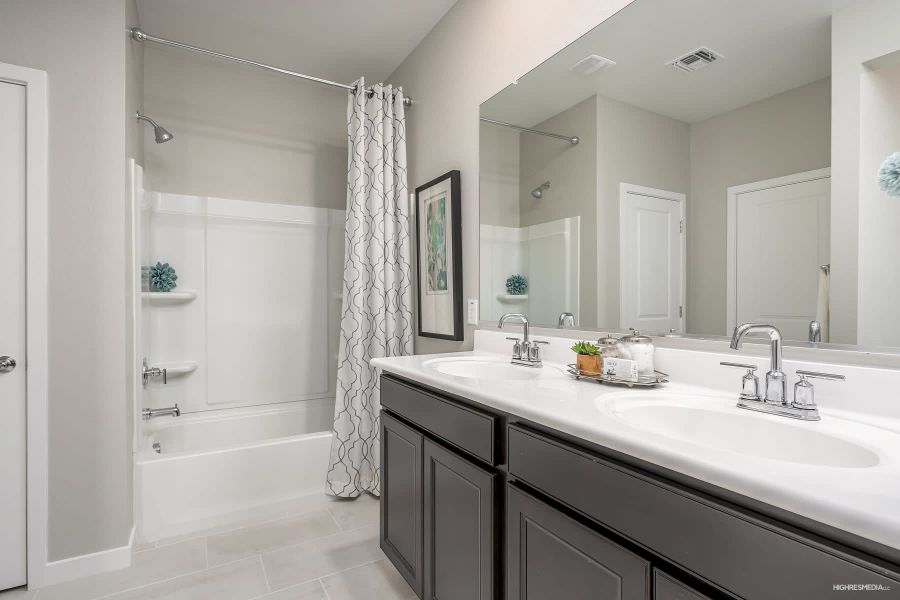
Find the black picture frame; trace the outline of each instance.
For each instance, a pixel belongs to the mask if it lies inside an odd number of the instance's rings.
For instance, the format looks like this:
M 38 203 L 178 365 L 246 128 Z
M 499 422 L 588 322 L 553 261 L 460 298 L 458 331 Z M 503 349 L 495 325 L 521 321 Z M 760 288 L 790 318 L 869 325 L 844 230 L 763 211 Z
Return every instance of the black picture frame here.
M 416 213 L 416 255 L 418 298 L 418 336 L 457 341 L 464 341 L 463 303 L 461 201 L 460 181 L 461 175 L 459 170 L 452 170 L 414 189 L 415 191 Z M 441 300 L 446 311 L 453 323 L 442 322 L 439 329 L 429 316 L 423 317 L 423 309 L 426 305 L 427 287 L 423 277 L 423 223 L 426 202 L 434 197 L 433 190 L 437 188 L 443 189 L 449 187 L 449 210 L 445 216 L 449 215 L 449 252 L 445 258 L 449 259 L 447 266 L 450 271 L 447 275 L 445 284 L 450 298 Z

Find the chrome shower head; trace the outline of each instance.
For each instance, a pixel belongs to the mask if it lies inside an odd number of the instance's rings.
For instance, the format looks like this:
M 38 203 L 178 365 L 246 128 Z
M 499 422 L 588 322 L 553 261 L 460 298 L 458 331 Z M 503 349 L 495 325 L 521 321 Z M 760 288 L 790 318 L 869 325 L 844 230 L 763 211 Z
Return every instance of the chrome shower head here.
M 153 126 L 154 131 L 155 143 L 160 144 L 172 140 L 174 136 L 170 132 L 150 118 L 137 111 L 136 116 L 137 120 L 145 120 Z
M 549 180 L 546 181 L 538 187 L 531 191 L 531 195 L 536 199 L 542 199 L 543 191 L 550 188 L 551 184 Z

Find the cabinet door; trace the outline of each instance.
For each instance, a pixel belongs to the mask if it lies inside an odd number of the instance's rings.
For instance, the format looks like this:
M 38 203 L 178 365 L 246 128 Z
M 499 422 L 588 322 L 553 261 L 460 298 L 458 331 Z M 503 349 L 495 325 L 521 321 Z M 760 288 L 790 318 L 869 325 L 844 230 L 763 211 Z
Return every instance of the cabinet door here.
M 425 465 L 424 471 L 425 527 L 425 599 L 430 600 L 460 599 L 473 600 L 490 600 L 494 598 L 496 586 L 495 582 L 496 546 L 494 501 L 497 476 L 426 438 L 424 447 Z
M 382 550 L 420 598 L 423 590 L 423 515 L 422 492 L 423 435 L 386 413 L 381 412 L 381 467 L 380 546 Z
M 707 596 L 695 590 L 686 584 L 663 572 L 657 569 L 653 570 L 655 592 L 654 593 L 654 600 L 710 600 Z
M 638 556 L 610 541 L 600 534 L 514 487 L 507 484 L 507 600 L 578 600 L 582 599 L 627 600 L 648 600 L 650 593 L 650 564 Z

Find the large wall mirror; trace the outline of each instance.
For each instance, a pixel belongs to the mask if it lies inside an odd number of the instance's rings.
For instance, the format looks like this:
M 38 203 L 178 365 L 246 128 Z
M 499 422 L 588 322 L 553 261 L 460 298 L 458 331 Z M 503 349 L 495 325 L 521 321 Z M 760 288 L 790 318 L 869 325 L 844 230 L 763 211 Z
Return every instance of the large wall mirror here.
M 900 199 L 879 190 L 876 179 L 880 162 L 900 148 L 900 62 L 894 54 L 862 65 L 858 57 L 866 32 L 836 26 L 875 0 L 686 0 L 637 0 L 480 106 L 480 296 L 482 320 L 492 320 L 507 312 L 526 312 L 533 324 L 593 330 L 639 329 L 646 332 L 724 336 L 741 322 L 760 321 L 777 325 L 789 340 L 900 348 Z M 837 168 L 832 156 L 842 159 L 844 186 L 837 194 Z M 841 139 L 843 152 L 832 152 L 832 141 Z

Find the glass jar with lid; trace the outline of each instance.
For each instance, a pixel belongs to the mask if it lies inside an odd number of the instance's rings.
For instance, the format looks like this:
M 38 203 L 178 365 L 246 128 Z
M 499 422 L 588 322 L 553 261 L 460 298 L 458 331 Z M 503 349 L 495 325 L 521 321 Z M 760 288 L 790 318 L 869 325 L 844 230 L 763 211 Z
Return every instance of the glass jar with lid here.
M 597 344 L 601 358 L 601 362 L 607 358 L 623 358 L 624 347 L 618 338 L 609 336 L 598 339 Z
M 651 377 L 655 376 L 655 370 L 654 359 L 655 347 L 650 337 L 643 335 L 638 331 L 632 330 L 631 334 L 624 336 L 621 340 L 621 344 L 624 350 L 622 357 L 631 359 L 637 363 L 638 375 L 641 377 Z

